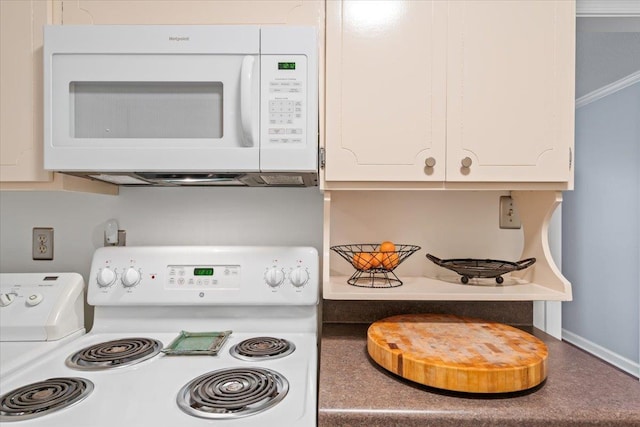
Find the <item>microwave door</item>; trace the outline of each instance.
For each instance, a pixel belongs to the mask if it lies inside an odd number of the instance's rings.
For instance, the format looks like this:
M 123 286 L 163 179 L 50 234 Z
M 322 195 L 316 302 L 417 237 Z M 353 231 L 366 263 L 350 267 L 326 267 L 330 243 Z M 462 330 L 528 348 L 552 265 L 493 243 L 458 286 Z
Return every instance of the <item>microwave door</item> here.
M 45 168 L 64 171 L 228 171 L 259 171 L 259 110 L 260 58 L 258 54 L 147 54 L 143 55 L 117 54 L 59 54 L 51 56 L 51 79 L 44 84 L 49 92 L 49 109 L 45 109 Z

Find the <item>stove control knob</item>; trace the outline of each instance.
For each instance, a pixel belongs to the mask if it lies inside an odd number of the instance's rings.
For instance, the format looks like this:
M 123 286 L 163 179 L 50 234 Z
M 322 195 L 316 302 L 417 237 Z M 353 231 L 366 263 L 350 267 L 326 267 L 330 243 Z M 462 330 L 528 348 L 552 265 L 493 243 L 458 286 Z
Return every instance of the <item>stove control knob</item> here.
M 116 278 L 116 273 L 111 269 L 106 267 L 99 270 L 97 277 L 97 282 L 100 287 L 106 287 L 110 286 L 115 282 Z
M 297 288 L 304 286 L 308 282 L 310 277 L 307 269 L 299 267 L 292 270 L 289 276 L 289 278 L 293 286 Z
M 122 283 L 125 287 L 132 287 L 136 285 L 140 282 L 141 276 L 140 271 L 131 267 L 126 269 L 122 275 L 121 279 Z
M 31 295 L 27 298 L 26 303 L 29 306 L 35 306 L 39 304 L 43 301 L 43 295 L 38 293 L 36 293 Z
M 2 293 L 4 294 L 0 294 L 0 307 L 4 307 L 10 305 L 14 300 L 17 294 L 13 293 Z
M 270 287 L 274 288 L 279 286 L 283 283 L 285 276 L 284 272 L 280 269 L 276 267 L 272 267 L 267 270 L 265 274 L 265 281 Z

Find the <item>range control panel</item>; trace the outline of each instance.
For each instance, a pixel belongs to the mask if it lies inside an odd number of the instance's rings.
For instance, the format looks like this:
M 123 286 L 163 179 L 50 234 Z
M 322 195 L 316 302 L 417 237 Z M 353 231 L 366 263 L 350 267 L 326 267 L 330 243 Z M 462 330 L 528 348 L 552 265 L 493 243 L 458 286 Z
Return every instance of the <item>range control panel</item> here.
M 171 289 L 214 289 L 218 288 L 235 289 L 240 289 L 240 272 L 241 270 L 239 265 L 172 265 L 167 267 L 167 275 L 168 279 L 165 286 Z
M 98 249 L 94 254 L 88 286 L 88 302 L 92 305 L 316 305 L 319 298 L 319 277 L 318 254 L 315 248 L 307 247 L 107 247 Z

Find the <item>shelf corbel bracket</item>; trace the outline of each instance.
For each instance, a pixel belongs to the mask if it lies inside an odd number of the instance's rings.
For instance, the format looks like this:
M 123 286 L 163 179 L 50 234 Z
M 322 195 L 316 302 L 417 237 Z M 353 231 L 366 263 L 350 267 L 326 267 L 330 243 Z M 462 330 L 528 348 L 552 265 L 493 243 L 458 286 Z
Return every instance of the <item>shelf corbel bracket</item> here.
M 548 235 L 549 225 L 553 213 L 562 201 L 562 193 L 558 191 L 512 191 L 512 197 L 519 212 L 524 234 L 524 245 L 521 259 L 536 257 L 536 262 L 532 267 L 512 273 L 512 276 L 531 282 L 540 284 L 554 290 L 562 293 L 567 297 L 562 300 L 572 300 L 571 283 L 564 277 L 555 263 L 550 252 Z

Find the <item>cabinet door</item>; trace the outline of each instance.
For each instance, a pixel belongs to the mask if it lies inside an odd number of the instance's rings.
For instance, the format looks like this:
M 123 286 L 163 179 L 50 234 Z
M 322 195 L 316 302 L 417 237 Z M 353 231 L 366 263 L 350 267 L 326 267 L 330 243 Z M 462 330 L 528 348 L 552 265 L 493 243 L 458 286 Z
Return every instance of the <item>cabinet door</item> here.
M 62 24 L 259 24 L 277 24 L 322 25 L 324 16 L 324 0 L 249 0 L 245 1 L 229 0 L 172 0 L 160 1 L 138 0 L 127 1 L 115 0 L 62 0 L 61 7 Z
M 47 23 L 47 3 L 43 1 L 0 1 L 0 93 L 2 94 L 0 104 L 0 182 L 26 182 L 49 181 L 52 174 L 43 170 L 42 121 L 42 45 L 43 41 L 42 26 Z
M 327 2 L 326 103 L 326 161 L 325 180 L 330 181 L 443 181 L 445 176 L 444 137 L 445 121 L 446 4 L 436 1 L 391 0 L 385 1 L 344 0 Z M 429 167 L 424 166 L 427 159 L 436 163 Z
M 449 2 L 447 99 L 447 181 L 567 182 L 571 178 L 570 159 L 573 145 L 575 9 L 573 1 L 453 1 Z

